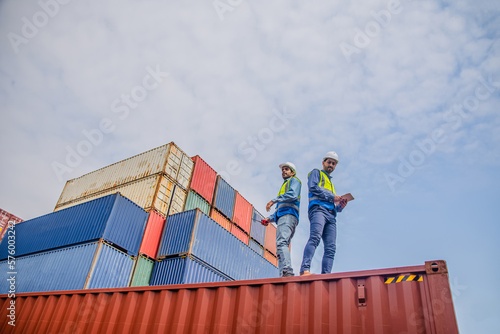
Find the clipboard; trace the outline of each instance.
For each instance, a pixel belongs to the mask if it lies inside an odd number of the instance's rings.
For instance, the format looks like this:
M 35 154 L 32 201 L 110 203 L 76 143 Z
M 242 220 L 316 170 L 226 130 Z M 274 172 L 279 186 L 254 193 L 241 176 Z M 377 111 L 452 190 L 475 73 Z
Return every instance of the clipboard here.
M 343 195 L 340 197 L 344 200 L 347 200 L 347 202 L 354 200 L 354 198 L 351 193 L 348 193 Z

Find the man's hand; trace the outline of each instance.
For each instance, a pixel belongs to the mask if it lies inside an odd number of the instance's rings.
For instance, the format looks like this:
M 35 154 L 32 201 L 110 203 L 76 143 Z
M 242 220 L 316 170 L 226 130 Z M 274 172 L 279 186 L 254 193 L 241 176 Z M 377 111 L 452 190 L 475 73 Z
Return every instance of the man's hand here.
M 268 226 L 270 221 L 270 219 L 268 218 L 264 218 L 266 219 L 261 220 L 261 224 L 265 226 Z
M 346 207 L 344 206 L 346 206 L 348 201 L 346 200 L 348 199 L 343 199 L 340 201 L 340 205 L 342 209 Z
M 271 201 L 267 203 L 266 208 L 267 212 L 269 212 L 271 208 L 274 203 L 275 202 Z
M 342 200 L 342 197 L 337 195 L 333 195 L 335 196 L 334 199 L 334 203 L 337 204 Z

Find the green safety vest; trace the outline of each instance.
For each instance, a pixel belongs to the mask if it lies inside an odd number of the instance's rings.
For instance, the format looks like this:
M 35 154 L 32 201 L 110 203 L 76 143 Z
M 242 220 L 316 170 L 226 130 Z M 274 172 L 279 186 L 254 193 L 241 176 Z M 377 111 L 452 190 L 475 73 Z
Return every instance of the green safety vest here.
M 298 212 L 299 212 L 300 200 L 300 193 L 298 199 L 298 200 L 293 202 L 277 203 L 276 209 L 278 210 L 280 208 L 290 207 L 294 209 Z M 301 181 L 296 177 L 294 176 L 289 178 L 286 182 L 284 182 L 277 196 L 283 195 L 284 194 L 289 190 L 290 186 L 290 182 L 292 178 L 293 178 L 297 179 L 301 184 Z
M 334 194 L 335 195 L 336 194 L 335 189 L 330 179 L 325 173 L 325 172 L 320 170 L 320 179 L 318 185 L 319 187 L 324 189 Z M 316 204 L 328 207 L 332 205 L 331 203 L 327 202 L 324 201 L 315 196 L 314 195 L 313 197 L 311 193 L 309 193 L 309 207 Z M 308 174 L 308 178 L 309 177 L 312 171 Z

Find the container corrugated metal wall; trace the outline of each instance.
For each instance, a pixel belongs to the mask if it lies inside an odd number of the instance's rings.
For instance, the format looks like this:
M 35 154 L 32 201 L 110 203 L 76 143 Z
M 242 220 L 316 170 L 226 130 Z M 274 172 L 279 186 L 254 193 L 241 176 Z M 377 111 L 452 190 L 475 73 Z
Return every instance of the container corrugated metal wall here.
M 174 143 L 170 143 L 113 164 L 71 180 L 67 182 L 59 199 L 56 207 L 71 201 L 117 187 L 136 180 L 159 173 L 164 173 L 169 176 L 174 180 L 177 178 L 183 153 Z
M 207 215 L 210 215 L 210 204 L 202 197 L 198 194 L 193 191 L 189 191 L 185 202 L 184 211 L 187 211 L 192 210 L 198 208 L 202 211 Z
M 241 229 L 238 226 L 234 225 L 233 225 L 231 229 L 231 233 L 235 236 L 241 241 L 245 244 L 248 245 L 249 240 L 249 236 Z
M 134 203 L 119 194 L 115 194 L 26 221 L 21 224 L 16 225 L 16 257 L 42 251 L 103 238 L 107 241 L 124 249 L 132 255 L 137 255 L 144 231 L 147 217 L 147 213 Z M 1 242 L 0 247 L 0 259 L 6 259 L 8 255 L 7 250 L 7 242 Z
M 267 262 L 245 244 L 244 244 L 233 235 L 198 209 L 194 210 L 188 211 L 168 217 L 158 256 L 159 258 L 182 254 L 192 254 L 204 262 L 236 280 L 271 277 L 275 277 L 278 275 L 276 267 Z
M 191 180 L 194 164 L 193 160 L 186 154 L 183 151 L 183 154 L 181 162 L 180 167 L 176 180 L 178 185 L 179 185 L 185 190 L 187 190 L 190 183 L 190 178 Z
M 271 254 L 268 250 L 265 250 L 264 253 L 264 258 L 270 262 L 272 264 L 276 266 L 278 266 L 278 261 L 275 255 Z
M 217 282 L 230 281 L 232 279 L 214 268 L 204 263 L 192 255 L 185 256 L 165 259 L 156 263 L 153 272 L 151 280 L 151 285 L 162 285 L 181 284 L 196 283 Z
M 143 254 L 153 259 L 156 259 L 157 254 L 166 219 L 161 215 L 154 211 L 150 211 L 149 214 L 144 234 L 139 251 L 140 254 Z
M 158 253 L 158 258 L 162 258 L 166 256 L 178 255 L 178 254 L 190 252 L 191 244 L 193 234 L 198 215 L 198 209 L 189 211 L 174 215 L 168 217 L 162 236 Z
M 95 261 L 89 274 L 89 278 L 85 286 L 88 289 L 114 288 L 119 287 L 128 287 L 131 276 L 134 263 L 134 259 L 125 253 L 105 243 L 100 243 L 96 256 L 97 260 Z
M 260 214 L 254 207 L 253 210 L 253 215 L 250 233 L 250 236 L 262 246 L 266 245 L 265 244 L 265 238 L 266 228 L 265 226 L 261 224 L 261 222 L 265 217 Z
M 21 294 L 16 294 L 16 326 L 10 326 L 6 320 L 0 322 L 0 332 L 5 334 L 16 333 L 116 333 L 125 334 L 148 333 L 237 333 L 260 334 L 283 333 L 344 333 L 359 334 L 372 333 L 459 334 L 445 261 L 428 261 L 425 265 L 353 272 L 259 280 L 98 290 Z M 406 274 L 421 275 L 423 280 L 387 284 L 383 282 L 388 278 Z M 0 318 L 8 319 L 8 308 L 12 300 L 3 294 L 0 298 Z
M 211 209 L 210 217 L 214 220 L 224 228 L 229 231 L 231 231 L 232 225 L 232 223 L 223 215 L 216 209 L 214 208 Z
M 268 250 L 273 254 L 275 255 L 277 254 L 276 243 L 276 235 L 277 229 L 275 225 L 273 224 L 269 224 L 266 228 L 265 238 L 265 242 L 264 247 Z
M 130 277 L 133 263 L 133 259 L 125 253 L 101 241 L 77 245 L 15 258 L 16 292 L 51 291 L 93 288 L 127 287 Z M 1 277 L 0 288 L 0 293 L 6 293 L 8 289 L 6 278 Z M 2 270 L 2 276 L 8 274 L 8 260 L 0 262 L 0 270 Z
M 193 157 L 194 165 L 190 187 L 193 190 L 203 197 L 207 202 L 212 203 L 215 187 L 217 176 L 216 171 L 212 168 L 199 156 Z
M 176 185 L 175 188 L 170 207 L 169 211 L 169 215 L 175 214 L 183 211 L 183 210 L 185 203 L 187 194 L 185 190 L 180 187 L 180 186 Z
M 232 221 L 248 234 L 250 234 L 251 225 L 253 210 L 252 206 L 240 193 L 236 192 L 234 208 L 233 212 Z
M 138 256 L 135 261 L 135 263 L 131 281 L 130 284 L 131 287 L 144 286 L 149 286 L 150 281 L 155 261 L 142 256 Z
M 16 292 L 50 291 L 83 289 L 95 255 L 99 245 L 98 241 L 90 243 L 48 251 L 15 258 L 15 270 L 16 274 L 15 289 Z M 8 260 L 0 262 L 0 293 L 7 293 L 9 290 L 7 279 L 10 271 L 8 265 Z
M 235 200 L 236 192 L 221 176 L 217 176 L 217 181 L 215 193 L 213 202 L 213 206 L 219 210 L 222 213 L 229 219 L 231 219 L 233 212 Z
M 255 240 L 250 238 L 248 243 L 249 247 L 259 254 L 259 255 L 264 256 L 264 248 L 260 245 Z
M 168 215 L 168 211 L 174 191 L 175 183 L 171 179 L 160 174 L 156 174 L 151 176 L 96 194 L 88 196 L 60 206 L 56 207 L 55 211 L 74 206 L 75 205 L 99 198 L 118 192 L 132 201 L 147 211 L 151 210 L 155 210 L 166 216 Z

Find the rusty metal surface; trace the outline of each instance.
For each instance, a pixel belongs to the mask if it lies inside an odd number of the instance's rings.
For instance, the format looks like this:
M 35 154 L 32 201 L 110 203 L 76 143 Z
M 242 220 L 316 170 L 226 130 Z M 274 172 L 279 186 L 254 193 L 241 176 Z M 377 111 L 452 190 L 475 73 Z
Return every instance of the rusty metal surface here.
M 176 184 L 173 180 L 161 173 L 158 173 L 132 182 L 91 195 L 57 206 L 54 211 L 58 211 L 72 206 L 119 192 L 126 197 L 147 211 L 155 210 L 166 216 L 168 215 L 171 202 L 175 196 L 174 189 Z M 182 202 L 182 197 L 180 201 Z
M 65 186 L 56 206 L 57 207 L 76 200 L 132 182 L 148 176 L 160 173 L 164 173 L 174 180 L 177 178 L 181 162 L 182 157 L 184 153 L 172 142 L 115 163 L 68 181 Z
M 7 295 L 0 295 L 1 333 L 262 333 L 396 333 L 425 333 L 446 334 L 458 332 L 447 273 L 442 271 L 434 272 L 426 271 L 425 265 L 407 267 L 296 277 L 241 281 L 146 287 L 18 294 L 15 303 L 15 327 L 9 325 L 8 310 L 11 300 Z M 424 280 L 387 284 L 383 283 L 386 278 L 402 274 L 422 275 Z M 445 261 L 430 261 L 442 266 Z

